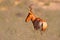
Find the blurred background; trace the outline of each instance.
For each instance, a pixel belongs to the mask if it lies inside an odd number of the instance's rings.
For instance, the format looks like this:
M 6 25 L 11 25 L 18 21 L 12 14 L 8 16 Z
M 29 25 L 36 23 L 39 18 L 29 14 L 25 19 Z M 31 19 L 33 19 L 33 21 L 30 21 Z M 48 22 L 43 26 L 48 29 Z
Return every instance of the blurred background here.
M 0 40 L 60 40 L 60 0 L 0 0 Z M 47 30 L 45 31 L 47 32 L 45 32 L 41 35 L 39 30 L 37 31 L 34 30 L 33 25 L 31 21 L 27 23 L 26 24 L 25 19 L 27 16 L 29 11 L 29 7 L 32 3 L 33 4 L 32 9 L 34 10 L 32 10 L 34 14 L 38 17 L 43 18 L 41 19 L 47 20 L 48 26 Z

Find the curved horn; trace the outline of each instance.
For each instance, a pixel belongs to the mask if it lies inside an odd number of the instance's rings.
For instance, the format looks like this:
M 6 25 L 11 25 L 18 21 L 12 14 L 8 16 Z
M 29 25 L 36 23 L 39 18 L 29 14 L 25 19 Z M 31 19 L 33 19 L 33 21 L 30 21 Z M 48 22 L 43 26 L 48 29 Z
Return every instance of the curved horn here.
M 29 8 L 32 13 L 32 8 L 33 4 L 32 3 L 29 7 Z

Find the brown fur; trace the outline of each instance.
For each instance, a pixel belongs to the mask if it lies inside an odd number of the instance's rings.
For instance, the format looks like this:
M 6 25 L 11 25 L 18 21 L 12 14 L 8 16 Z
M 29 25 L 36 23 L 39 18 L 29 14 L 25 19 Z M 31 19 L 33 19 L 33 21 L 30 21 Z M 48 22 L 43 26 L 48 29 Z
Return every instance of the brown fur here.
M 37 21 L 38 23 L 41 22 L 45 22 L 47 21 L 40 19 L 42 18 L 37 18 L 33 13 L 30 9 L 30 12 L 28 14 L 28 16 L 27 16 L 25 21 L 28 22 L 31 20 L 34 26 L 34 22 Z M 47 29 L 42 26 L 42 29 L 40 30 L 44 31 Z M 38 30 L 39 29 L 38 24 L 34 29 Z

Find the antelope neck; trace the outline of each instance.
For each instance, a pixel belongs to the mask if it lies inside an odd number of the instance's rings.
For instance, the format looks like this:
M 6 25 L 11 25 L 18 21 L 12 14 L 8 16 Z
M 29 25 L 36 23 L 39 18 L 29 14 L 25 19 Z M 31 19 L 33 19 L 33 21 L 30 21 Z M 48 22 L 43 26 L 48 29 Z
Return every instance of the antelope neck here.
M 31 20 L 33 22 L 36 18 L 34 15 Z
M 43 20 L 39 18 L 36 18 L 31 22 L 40 21 L 42 22 Z

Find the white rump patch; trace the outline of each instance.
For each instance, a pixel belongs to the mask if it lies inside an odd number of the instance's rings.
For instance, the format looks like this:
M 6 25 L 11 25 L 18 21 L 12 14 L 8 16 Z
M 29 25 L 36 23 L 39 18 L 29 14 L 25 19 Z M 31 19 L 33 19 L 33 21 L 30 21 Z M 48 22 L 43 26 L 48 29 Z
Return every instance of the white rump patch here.
M 47 23 L 45 22 L 43 22 L 43 28 L 46 28 L 47 27 Z

